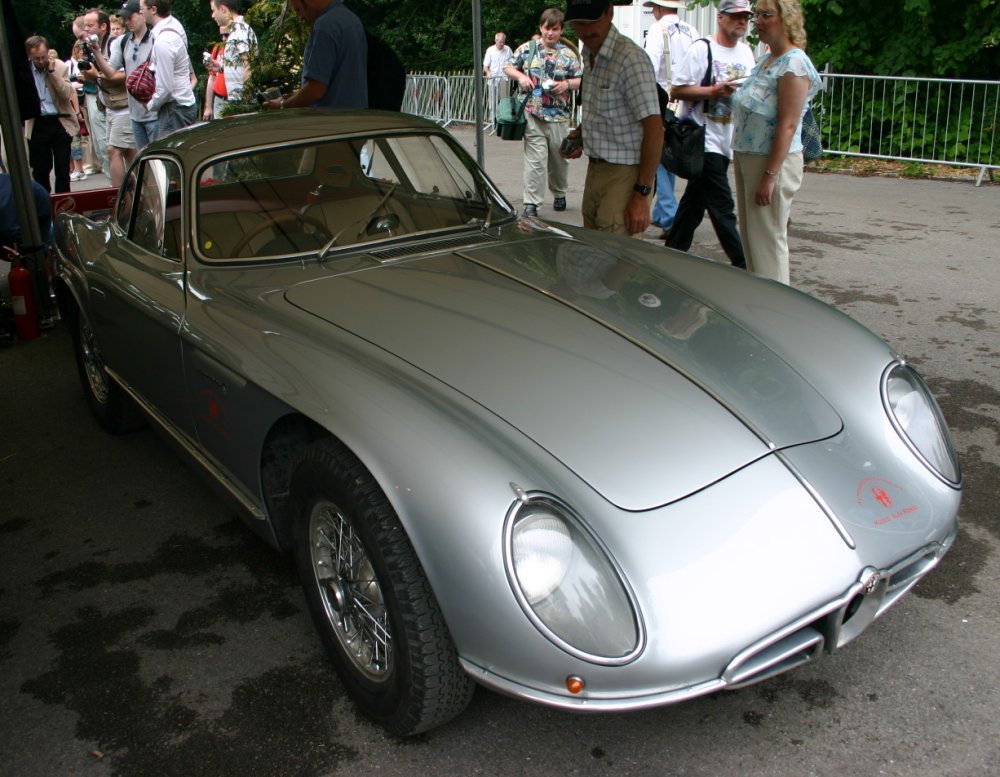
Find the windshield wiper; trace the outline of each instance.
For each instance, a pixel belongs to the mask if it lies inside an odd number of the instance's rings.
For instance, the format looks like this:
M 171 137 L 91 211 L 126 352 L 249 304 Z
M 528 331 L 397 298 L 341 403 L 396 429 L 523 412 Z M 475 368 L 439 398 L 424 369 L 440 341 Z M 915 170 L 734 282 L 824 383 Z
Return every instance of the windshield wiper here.
M 348 223 L 335 234 L 331 238 L 320 250 L 318 256 L 318 260 L 322 261 L 331 249 L 336 246 L 338 240 L 348 229 L 359 222 L 367 224 L 370 220 L 383 206 L 399 185 L 399 182 L 393 182 L 379 201 L 368 213 L 361 217 L 355 219 Z

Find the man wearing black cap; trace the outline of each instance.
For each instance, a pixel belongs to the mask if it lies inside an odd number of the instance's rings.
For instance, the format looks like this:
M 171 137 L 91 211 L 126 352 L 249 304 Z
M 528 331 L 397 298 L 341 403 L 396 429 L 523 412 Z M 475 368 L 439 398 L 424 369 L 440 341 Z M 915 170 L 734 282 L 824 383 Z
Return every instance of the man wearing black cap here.
M 112 65 L 123 67 L 126 78 L 135 70 L 147 62 L 151 57 L 153 42 L 152 32 L 147 26 L 145 18 L 140 8 L 139 0 L 128 0 L 118 13 L 128 31 L 124 37 L 121 46 L 113 50 Z M 156 111 L 152 111 L 129 93 L 128 100 L 130 121 L 136 147 L 139 151 L 158 136 L 158 116 Z
M 652 65 L 642 48 L 616 30 L 612 23 L 613 8 L 609 0 L 567 0 L 566 20 L 570 22 L 583 46 L 584 72 L 582 83 L 583 116 L 581 124 L 570 136 L 579 136 L 582 131 L 583 148 L 589 159 L 582 205 L 583 222 L 586 227 L 640 238 L 650 223 L 650 203 L 663 144 L 663 128 Z M 583 152 L 577 149 L 563 155 L 577 159 Z

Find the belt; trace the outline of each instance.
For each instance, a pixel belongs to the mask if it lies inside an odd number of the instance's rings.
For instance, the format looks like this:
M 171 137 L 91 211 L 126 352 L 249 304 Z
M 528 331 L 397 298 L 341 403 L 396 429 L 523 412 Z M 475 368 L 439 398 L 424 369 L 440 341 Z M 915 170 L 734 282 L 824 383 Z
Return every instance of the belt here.
M 588 157 L 589 162 L 594 164 L 609 165 L 630 167 L 637 166 L 639 163 L 617 163 L 595 157 Z

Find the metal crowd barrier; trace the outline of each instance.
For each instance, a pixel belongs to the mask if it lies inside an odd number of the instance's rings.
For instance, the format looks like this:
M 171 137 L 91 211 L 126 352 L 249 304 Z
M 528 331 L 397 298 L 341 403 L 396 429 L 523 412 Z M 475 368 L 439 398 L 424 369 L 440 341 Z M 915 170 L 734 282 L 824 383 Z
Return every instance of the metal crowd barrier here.
M 988 174 L 993 181 L 993 170 L 1000 170 L 1000 82 L 991 81 L 865 76 L 823 73 L 824 89 L 813 99 L 813 110 L 820 122 L 825 153 L 929 164 L 942 164 L 979 168 L 977 187 Z M 443 124 L 475 122 L 474 77 L 470 74 L 447 75 L 409 75 L 404 111 L 426 117 Z M 497 100 L 508 93 L 508 82 L 502 78 L 487 79 L 484 94 L 484 129 L 493 132 Z
M 423 117 L 447 126 L 452 120 L 451 113 L 450 87 L 446 77 L 435 75 L 408 75 L 402 111 L 409 114 Z
M 993 170 L 1000 170 L 1000 145 L 997 141 L 1000 117 L 1000 82 L 988 81 L 851 75 L 823 73 L 824 89 L 812 101 L 820 122 L 824 149 L 829 154 L 978 168 L 977 187 L 988 173 L 993 181 Z
M 408 75 L 403 112 L 428 118 L 445 126 L 454 123 L 471 124 L 475 122 L 475 79 L 470 73 L 446 76 L 424 75 Z M 510 82 L 504 76 L 485 79 L 484 92 L 484 129 L 490 133 L 495 132 L 496 109 L 500 99 L 509 94 Z M 573 92 L 573 112 L 578 121 L 576 96 Z

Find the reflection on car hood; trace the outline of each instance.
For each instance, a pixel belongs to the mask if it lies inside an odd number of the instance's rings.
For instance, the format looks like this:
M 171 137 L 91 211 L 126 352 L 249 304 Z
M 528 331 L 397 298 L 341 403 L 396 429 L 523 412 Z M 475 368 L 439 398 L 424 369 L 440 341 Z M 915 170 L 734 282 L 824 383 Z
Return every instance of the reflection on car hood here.
M 466 255 L 444 254 L 411 262 L 306 282 L 287 290 L 289 302 L 361 337 L 436 377 L 502 418 L 542 446 L 616 506 L 641 511 L 674 501 L 710 484 L 775 449 L 828 437 L 840 431 L 842 421 L 828 403 L 784 361 L 718 310 L 684 292 L 660 273 L 572 239 L 554 238 L 491 246 Z

